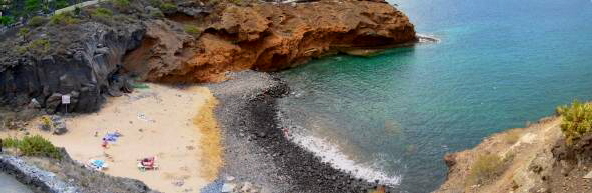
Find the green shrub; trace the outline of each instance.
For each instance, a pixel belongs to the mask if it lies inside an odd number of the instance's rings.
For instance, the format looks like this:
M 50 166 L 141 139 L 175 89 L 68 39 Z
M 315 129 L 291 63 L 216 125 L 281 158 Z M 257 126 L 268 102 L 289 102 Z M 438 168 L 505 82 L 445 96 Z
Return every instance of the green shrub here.
M 17 52 L 21 54 L 22 54 L 26 53 L 28 49 L 27 48 L 26 46 L 17 46 L 16 49 Z
M 28 45 L 27 50 L 38 54 L 44 54 L 48 52 L 50 48 L 50 43 L 48 39 L 42 38 L 41 39 L 37 39 L 32 42 Z
M 185 32 L 191 35 L 196 37 L 200 35 L 202 31 L 202 29 L 196 26 L 192 25 L 186 25 L 184 28 Z
M 50 18 L 50 24 L 55 25 L 67 25 L 76 24 L 80 22 L 80 20 L 73 17 L 72 13 L 68 12 L 63 13 L 54 15 Z
M 24 27 L 20 29 L 17 35 L 20 36 L 24 38 L 26 38 L 26 36 L 30 33 L 30 29 L 25 27 Z
M 128 0 L 112 0 L 112 1 L 117 8 L 124 9 L 129 8 L 130 4 L 130 1 Z
M 11 148 L 16 148 L 22 155 L 29 156 L 40 156 L 61 159 L 61 155 L 58 148 L 54 146 L 51 142 L 39 135 L 33 136 L 26 136 L 21 140 L 14 138 L 8 138 L 3 140 L 3 146 Z
M 557 113 L 562 116 L 561 128 L 563 133 L 566 138 L 568 144 L 572 144 L 578 141 L 583 135 L 588 134 L 592 132 L 592 104 L 588 103 L 582 103 L 576 100 L 570 105 L 572 106 L 565 105 L 557 108 Z
M 470 172 L 468 178 L 469 183 L 476 184 L 481 184 L 486 182 L 492 180 L 501 173 L 502 165 L 503 165 L 503 161 L 499 155 L 495 154 L 485 154 L 483 155 L 478 155 L 475 161 L 471 167 Z
M 10 25 L 14 23 L 15 23 L 15 21 L 14 17 L 10 16 L 0 16 L 0 24 L 4 25 L 7 26 L 5 25 Z
M 100 7 L 96 9 L 95 10 L 93 13 L 93 15 L 98 15 L 113 16 L 113 11 Z
M 91 17 L 96 20 L 104 23 L 109 24 L 113 21 L 112 16 L 113 18 L 113 13 L 111 10 L 104 8 L 97 8 L 91 13 Z
M 28 25 L 34 27 L 38 27 L 42 25 L 46 22 L 46 19 L 44 17 L 40 16 L 35 16 L 33 17 L 29 20 Z
M 25 9 L 27 12 L 28 13 L 34 12 L 40 10 L 41 10 L 42 6 L 42 1 L 40 0 L 26 0 L 25 3 Z
M 14 138 L 10 137 L 12 138 L 7 138 L 2 140 L 3 144 L 4 147 L 9 148 L 17 148 L 18 146 L 18 144 L 19 140 L 15 138 Z
M 55 2 L 55 6 L 57 9 L 61 9 L 69 6 L 69 4 L 67 0 L 58 0 Z
M 151 0 L 149 1 L 151 6 L 156 7 L 160 7 L 162 3 L 162 1 L 160 0 Z
M 175 4 L 171 3 L 164 3 L 162 4 L 161 4 L 160 8 L 163 12 L 168 13 L 169 13 L 173 12 L 177 10 L 177 6 Z
M 160 18 L 164 17 L 164 16 L 163 12 L 158 9 L 153 9 L 155 10 L 150 10 L 150 13 L 149 13 L 152 17 L 156 18 Z

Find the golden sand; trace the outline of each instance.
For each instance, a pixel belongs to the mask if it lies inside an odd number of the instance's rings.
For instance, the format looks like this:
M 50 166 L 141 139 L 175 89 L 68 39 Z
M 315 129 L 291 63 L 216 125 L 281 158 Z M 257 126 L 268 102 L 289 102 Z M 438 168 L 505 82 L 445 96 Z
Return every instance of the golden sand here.
M 184 89 L 180 89 L 156 84 L 149 84 L 150 89 L 138 89 L 127 96 L 110 98 L 108 103 L 97 113 L 88 114 L 71 117 L 65 119 L 70 132 L 60 136 L 41 131 L 38 127 L 40 120 L 32 121 L 28 130 L 32 134 L 40 134 L 53 142 L 56 146 L 65 147 L 73 159 L 82 162 L 86 162 L 90 159 L 99 159 L 106 160 L 110 167 L 104 172 L 112 175 L 137 179 L 143 181 L 151 188 L 165 192 L 181 192 L 189 190 L 196 192 L 216 177 L 219 168 L 222 164 L 220 141 L 220 132 L 217 126 L 213 111 L 217 102 L 208 88 L 195 86 Z M 140 171 L 137 167 L 137 160 L 148 156 L 157 156 L 157 163 L 160 169 L 155 171 Z M 101 148 L 102 138 L 106 133 L 112 131 L 119 131 L 123 136 L 119 138 L 117 142 L 109 145 L 107 149 Z M 0 132 L 0 137 L 15 136 L 22 136 L 24 132 Z

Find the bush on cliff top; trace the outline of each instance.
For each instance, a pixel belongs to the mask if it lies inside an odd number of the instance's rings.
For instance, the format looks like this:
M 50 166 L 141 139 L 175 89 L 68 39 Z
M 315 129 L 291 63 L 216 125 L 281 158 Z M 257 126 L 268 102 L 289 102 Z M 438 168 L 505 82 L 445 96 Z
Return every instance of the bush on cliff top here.
M 126 11 L 130 8 L 131 2 L 128 0 L 112 0 L 113 3 L 116 8 L 121 11 Z
M 113 13 L 111 10 L 104 8 L 97 8 L 91 13 L 91 17 L 96 20 L 103 23 L 109 24 L 112 20 Z
M 50 24 L 55 25 L 67 25 L 76 24 L 80 22 L 80 20 L 75 18 L 74 17 L 71 12 L 67 12 L 63 13 L 54 15 L 50 18 Z
M 582 103 L 576 100 L 571 105 L 567 105 L 561 106 L 557 108 L 557 113 L 562 116 L 561 128 L 563 133 L 566 138 L 568 145 L 570 145 L 578 141 L 584 135 L 592 133 L 592 103 Z
M 29 20 L 28 25 L 32 27 L 38 27 L 42 25 L 46 22 L 46 19 L 42 16 L 35 16 L 33 17 Z
M 33 136 L 25 136 L 23 139 L 9 138 L 3 140 L 3 145 L 8 148 L 16 148 L 22 155 L 29 156 L 37 156 L 48 157 L 57 159 L 61 159 L 61 155 L 58 148 L 54 146 L 51 142 L 39 135 Z
M 475 161 L 471 167 L 470 172 L 468 177 L 468 181 L 471 185 L 474 184 L 482 184 L 492 180 L 502 172 L 502 167 L 504 162 L 502 158 L 496 154 L 482 154 L 477 157 Z

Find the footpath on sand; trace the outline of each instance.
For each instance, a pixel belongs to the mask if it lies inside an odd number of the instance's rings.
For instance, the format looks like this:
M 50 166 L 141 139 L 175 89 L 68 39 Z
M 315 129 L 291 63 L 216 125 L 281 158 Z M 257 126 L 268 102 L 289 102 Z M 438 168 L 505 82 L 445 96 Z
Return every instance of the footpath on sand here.
M 211 134 L 219 137 L 215 120 L 207 120 L 214 119 L 213 111 L 216 101 L 212 94 L 207 88 L 194 86 L 178 88 L 154 84 L 148 84 L 148 89 L 137 89 L 133 93 L 119 97 L 109 98 L 109 102 L 97 113 L 75 116 L 66 118 L 66 123 L 69 130 L 65 135 L 53 135 L 40 129 L 41 118 L 32 121 L 27 130 L 32 135 L 39 134 L 53 142 L 56 146 L 65 147 L 73 159 L 85 163 L 92 159 L 105 161 L 108 167 L 104 172 L 111 175 L 131 178 L 141 180 L 153 189 L 164 192 L 196 192 L 216 177 L 221 162 L 221 149 L 218 141 L 210 139 Z M 159 169 L 143 171 L 138 169 L 138 159 L 155 156 Z M 102 138 L 110 132 L 116 132 L 122 135 L 104 146 Z M 0 137 L 16 136 L 22 137 L 25 133 L 14 131 L 0 133 Z

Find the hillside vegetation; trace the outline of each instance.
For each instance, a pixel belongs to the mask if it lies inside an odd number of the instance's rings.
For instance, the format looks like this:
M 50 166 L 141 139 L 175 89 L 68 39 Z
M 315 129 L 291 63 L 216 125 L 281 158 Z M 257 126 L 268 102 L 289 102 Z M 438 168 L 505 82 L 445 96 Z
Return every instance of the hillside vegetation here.
M 563 106 L 557 108 L 557 113 L 562 116 L 561 129 L 566 138 L 567 144 L 572 144 L 578 141 L 583 136 L 592 132 L 592 103 L 583 103 L 578 101 L 574 101 L 571 105 L 567 105 Z

